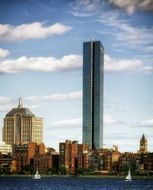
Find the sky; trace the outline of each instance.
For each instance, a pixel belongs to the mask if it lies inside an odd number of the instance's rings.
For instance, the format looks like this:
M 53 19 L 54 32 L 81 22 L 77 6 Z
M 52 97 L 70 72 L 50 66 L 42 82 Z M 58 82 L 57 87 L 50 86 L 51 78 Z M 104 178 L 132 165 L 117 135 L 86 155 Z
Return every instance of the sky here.
M 95 39 L 101 41 L 105 49 L 104 62 L 104 143 L 106 147 L 119 146 L 119 151 L 126 151 L 137 152 L 139 148 L 139 141 L 144 133 L 148 141 L 148 150 L 153 152 L 153 44 L 153 0 L 87 0 L 36 0 L 0 0 L 0 136 L 2 136 L 3 119 L 10 110 L 18 106 L 18 100 L 21 95 L 24 107 L 28 108 L 38 117 L 42 117 L 44 125 L 44 143 L 48 146 L 58 149 L 59 142 L 63 142 L 67 139 L 73 140 L 77 140 L 82 144 L 82 60 L 83 42 Z

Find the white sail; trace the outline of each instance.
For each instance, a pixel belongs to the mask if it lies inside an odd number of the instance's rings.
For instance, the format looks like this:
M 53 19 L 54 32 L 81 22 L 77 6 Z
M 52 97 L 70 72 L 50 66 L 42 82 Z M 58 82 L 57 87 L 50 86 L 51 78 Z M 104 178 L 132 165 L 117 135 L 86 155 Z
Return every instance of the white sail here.
M 126 181 L 131 181 L 132 180 L 131 177 L 131 173 L 129 168 L 128 174 L 126 178 Z
M 41 177 L 38 171 L 38 168 L 36 172 L 36 173 L 33 178 L 34 179 L 41 179 Z

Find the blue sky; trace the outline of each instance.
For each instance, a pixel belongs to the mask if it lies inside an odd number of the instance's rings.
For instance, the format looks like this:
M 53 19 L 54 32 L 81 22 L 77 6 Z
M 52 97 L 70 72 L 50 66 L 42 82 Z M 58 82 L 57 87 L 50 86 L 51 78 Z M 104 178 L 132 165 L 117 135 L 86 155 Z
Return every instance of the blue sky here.
M 131 151 L 136 152 L 139 148 L 139 140 L 144 132 L 148 140 L 148 147 L 149 151 L 153 151 L 153 89 L 152 87 L 153 79 L 153 0 L 140 0 L 135 1 L 129 0 L 125 1 L 119 0 L 67 0 L 63 1 L 57 0 L 22 0 L 0 0 L 0 126 L 2 129 L 4 115 L 11 109 L 17 106 L 20 95 L 23 100 L 24 106 L 29 108 L 35 115 L 44 119 L 44 141 L 46 145 L 58 149 L 58 143 L 67 139 L 78 140 L 82 143 L 82 45 L 84 41 L 96 39 L 101 41 L 105 49 L 104 96 L 104 142 L 108 148 L 114 145 L 118 145 L 120 151 Z

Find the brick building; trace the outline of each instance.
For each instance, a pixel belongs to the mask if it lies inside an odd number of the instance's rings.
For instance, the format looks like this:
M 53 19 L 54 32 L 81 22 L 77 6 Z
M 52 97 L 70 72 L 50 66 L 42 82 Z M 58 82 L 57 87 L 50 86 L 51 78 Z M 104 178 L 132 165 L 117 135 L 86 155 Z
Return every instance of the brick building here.
M 59 166 L 65 166 L 68 173 L 70 173 L 75 174 L 76 170 L 76 169 L 81 168 L 88 168 L 88 151 L 89 147 L 86 145 L 82 144 L 78 144 L 78 142 L 77 141 L 73 141 L 67 140 L 64 142 L 59 144 L 59 156 L 60 154 L 59 161 Z

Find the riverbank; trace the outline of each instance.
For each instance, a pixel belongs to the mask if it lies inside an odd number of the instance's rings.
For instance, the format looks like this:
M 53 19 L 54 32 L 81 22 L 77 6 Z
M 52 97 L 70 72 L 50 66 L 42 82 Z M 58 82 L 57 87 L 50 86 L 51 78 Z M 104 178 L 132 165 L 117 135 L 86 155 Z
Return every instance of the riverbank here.
M 123 176 L 109 175 L 81 175 L 77 176 L 71 175 L 41 175 L 42 178 L 116 178 L 123 179 L 127 176 Z M 33 178 L 33 175 L 21 175 L 17 174 L 19 175 L 1 175 L 0 178 L 7 177 L 17 177 L 21 178 L 19 177 L 23 178 L 21 177 L 29 178 Z M 132 176 L 132 179 L 144 179 L 148 178 L 149 179 L 153 179 L 153 176 Z

